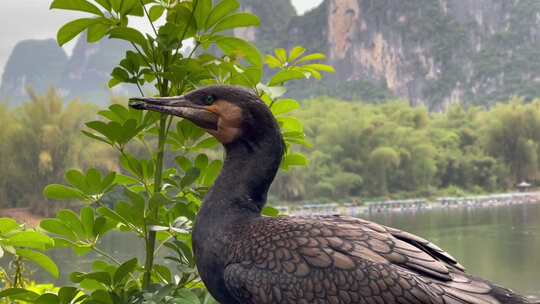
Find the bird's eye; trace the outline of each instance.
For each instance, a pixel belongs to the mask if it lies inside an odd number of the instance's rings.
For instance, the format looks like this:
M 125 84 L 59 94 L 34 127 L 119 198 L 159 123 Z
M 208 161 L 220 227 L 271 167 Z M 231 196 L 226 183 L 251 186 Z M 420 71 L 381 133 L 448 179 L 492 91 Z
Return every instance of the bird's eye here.
M 213 103 L 214 101 L 214 96 L 210 95 L 208 95 L 207 97 L 206 95 L 205 102 L 205 103 L 209 105 Z

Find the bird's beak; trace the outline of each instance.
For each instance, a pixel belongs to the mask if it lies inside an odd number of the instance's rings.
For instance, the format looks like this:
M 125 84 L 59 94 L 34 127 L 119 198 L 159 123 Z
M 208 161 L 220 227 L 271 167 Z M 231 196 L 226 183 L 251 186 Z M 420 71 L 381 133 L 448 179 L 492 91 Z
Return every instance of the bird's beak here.
M 207 107 L 195 104 L 190 101 L 183 96 L 177 96 L 173 97 L 153 97 L 147 98 L 143 97 L 133 98 L 129 99 L 129 106 L 135 109 L 152 111 L 164 113 L 184 118 L 189 120 L 200 127 L 211 130 L 217 130 L 218 124 L 218 115 L 212 111 Z

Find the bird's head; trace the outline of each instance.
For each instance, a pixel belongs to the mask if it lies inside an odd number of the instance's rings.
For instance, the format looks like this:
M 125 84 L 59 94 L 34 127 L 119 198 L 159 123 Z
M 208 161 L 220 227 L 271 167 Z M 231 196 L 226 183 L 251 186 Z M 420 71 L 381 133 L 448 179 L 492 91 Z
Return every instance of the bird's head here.
M 130 98 L 130 106 L 136 109 L 142 109 L 170 114 L 187 119 L 202 128 L 215 137 L 226 146 L 239 141 L 256 144 L 266 137 L 280 137 L 279 128 L 270 110 L 256 95 L 249 91 L 238 87 L 226 86 L 208 86 L 181 96 L 157 98 Z

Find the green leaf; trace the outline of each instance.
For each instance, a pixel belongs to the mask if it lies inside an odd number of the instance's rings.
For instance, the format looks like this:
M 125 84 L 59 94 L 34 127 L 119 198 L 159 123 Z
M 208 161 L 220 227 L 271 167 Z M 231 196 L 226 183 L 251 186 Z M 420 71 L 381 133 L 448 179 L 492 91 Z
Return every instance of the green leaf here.
M 93 301 L 93 302 L 90 303 L 109 304 L 114 304 L 114 302 L 111 297 L 111 296 L 108 292 L 104 290 L 98 289 L 92 293 L 91 297 Z
M 275 55 L 278 60 L 283 63 L 287 62 L 287 55 L 286 50 L 282 48 L 277 48 L 279 49 L 275 49 L 274 52 Z
M 0 299 L 8 297 L 13 300 L 21 300 L 25 301 L 32 302 L 40 296 L 36 293 L 22 288 L 9 288 L 4 290 L 0 291 Z
M 127 27 L 119 27 L 112 29 L 109 34 L 110 38 L 113 38 L 125 40 L 141 46 L 144 48 L 148 47 L 147 46 L 147 41 L 142 33 L 137 30 L 133 28 Z
M 44 250 L 51 247 L 55 244 L 52 239 L 46 235 L 38 232 L 32 231 L 22 231 L 13 235 L 6 239 L 7 243 L 12 246 L 19 247 L 25 247 Z
M 282 63 L 276 58 L 270 55 L 266 55 L 265 58 L 265 63 L 270 69 L 274 69 L 279 68 L 282 66 Z
M 56 217 L 59 219 L 82 239 L 84 239 L 86 235 L 83 225 L 76 213 L 68 209 L 63 209 L 58 212 Z
M 216 138 L 212 137 L 209 137 L 199 142 L 192 148 L 193 150 L 206 149 L 210 149 L 216 147 L 219 143 Z
M 117 122 L 113 121 L 108 123 L 106 123 L 102 121 L 91 121 L 86 123 L 86 126 L 100 133 L 106 137 L 112 142 L 118 142 L 118 141 L 122 135 L 122 125 L 121 125 Z
M 99 8 L 87 1 L 83 0 L 54 0 L 50 6 L 50 9 L 61 9 L 68 10 L 81 11 L 91 13 L 96 15 L 103 16 L 102 12 Z
M 101 207 L 97 209 L 97 213 L 112 220 L 116 222 L 123 223 L 127 225 L 129 225 L 129 221 L 128 221 L 118 214 L 113 210 L 108 207 Z M 96 231 L 96 229 L 94 229 L 94 234 Z
M 60 235 L 66 237 L 67 239 L 74 240 L 76 239 L 76 236 L 71 229 L 64 224 L 64 223 L 57 219 L 45 219 L 40 222 L 40 227 L 45 230 L 51 233 Z
M 314 69 L 310 68 L 305 68 L 305 66 L 302 66 L 300 69 L 309 73 L 311 77 L 313 77 L 318 80 L 321 80 L 322 78 L 322 76 L 320 72 Z
M 108 11 L 112 10 L 111 9 L 111 4 L 109 0 L 95 0 L 95 1 Z
M 194 163 L 196 168 L 197 168 L 202 171 L 207 167 L 208 163 L 208 156 L 205 154 L 199 154 L 195 159 Z
M 111 285 L 111 277 L 109 273 L 107 272 L 101 271 L 97 271 L 99 272 L 93 272 L 85 274 L 80 275 L 76 280 L 80 280 L 79 282 L 85 279 L 89 279 L 94 280 L 108 286 Z M 75 279 L 74 282 L 76 282 Z
M 267 206 L 263 208 L 262 213 L 263 215 L 271 217 L 275 217 L 279 215 L 279 210 L 270 206 Z
M 308 162 L 305 156 L 301 154 L 297 153 L 293 153 L 285 156 L 282 162 L 282 167 L 286 169 L 292 166 L 306 166 Z
M 87 34 L 87 42 L 91 43 L 96 42 L 102 39 L 107 33 L 110 27 L 110 24 L 102 22 L 96 22 L 88 27 Z
M 192 184 L 196 181 L 200 174 L 200 170 L 194 166 L 187 171 L 185 175 L 182 179 L 180 183 L 181 187 L 184 188 L 191 185 Z
M 114 79 L 118 80 L 121 82 L 128 82 L 130 78 L 129 73 L 124 69 L 119 67 L 115 67 L 111 73 L 111 76 L 115 78 Z
M 144 210 L 145 206 L 145 199 L 141 194 L 125 189 L 124 193 L 129 199 L 133 205 L 135 209 L 138 209 L 137 212 L 141 211 L 139 210 Z
M 304 79 L 307 77 L 304 73 L 297 70 L 281 70 L 272 77 L 268 85 L 273 86 L 280 85 L 288 81 L 296 79 Z
M 88 192 L 88 187 L 86 183 L 86 178 L 84 174 L 81 171 L 77 170 L 68 170 L 64 175 L 65 180 L 72 186 L 80 190 L 85 193 Z
M 293 143 L 305 146 L 306 148 L 310 148 L 312 147 L 310 143 L 306 141 L 304 132 L 292 131 L 287 131 L 282 133 L 284 139 L 287 144 L 292 143 Z
M 330 73 L 335 73 L 335 71 L 333 67 L 329 65 L 321 64 L 308 64 L 310 65 L 305 65 L 301 67 L 308 68 L 309 68 L 325 72 Z
M 45 293 L 41 295 L 32 303 L 37 304 L 62 304 L 58 301 L 60 301 L 57 295 L 55 294 L 49 293 Z
M 204 186 L 210 186 L 215 180 L 220 172 L 222 168 L 222 161 L 218 160 L 214 160 L 209 164 L 204 172 L 205 173 L 204 178 L 202 182 Z
M 111 4 L 111 7 L 114 11 L 119 12 L 121 7 L 122 1 L 123 0 L 110 0 Z
M 232 37 L 217 37 L 215 40 L 216 45 L 222 50 L 224 54 L 235 57 L 244 59 L 251 64 L 257 66 L 262 66 L 262 60 L 261 55 L 256 47 L 252 44 L 244 40 L 238 38 Z
M 66 43 L 70 41 L 91 25 L 97 22 L 97 19 L 93 18 L 81 18 L 67 23 L 58 30 L 57 37 L 57 41 L 60 46 L 62 46 Z
M 89 238 L 95 236 L 93 235 L 94 227 L 94 210 L 90 207 L 83 207 L 80 212 L 80 216 L 81 222 L 85 232 L 86 237 Z
M 176 303 L 189 304 L 200 304 L 200 301 L 196 295 L 191 290 L 187 289 L 182 289 L 176 292 L 177 301 L 178 300 L 180 301 Z
M 0 218 L 0 234 L 4 234 L 5 233 L 16 229 L 20 227 L 14 219 L 10 218 Z
M 105 143 L 109 145 L 113 145 L 113 143 L 105 138 L 94 134 L 84 130 L 81 130 L 82 133 L 88 137 Z
M 119 174 L 116 174 L 115 178 L 114 183 L 120 185 L 129 185 L 138 184 L 139 182 L 138 180 L 128 176 Z
M 213 29 L 212 32 L 219 32 L 232 29 L 241 27 L 258 26 L 260 25 L 260 21 L 258 17 L 252 14 L 248 13 L 237 13 L 228 16 L 219 21 Z
M 175 161 L 181 169 L 185 172 L 186 172 L 192 167 L 192 163 L 189 159 L 184 156 L 179 156 L 175 158 Z
M 165 9 L 163 6 L 159 5 L 155 5 L 151 7 L 148 14 L 151 21 L 153 22 L 157 20 L 162 16 Z
M 54 262 L 49 257 L 42 253 L 31 250 L 23 249 L 17 249 L 17 254 L 23 257 L 39 266 L 50 274 L 55 278 L 59 278 L 59 272 L 58 268 Z
M 154 270 L 160 279 L 160 280 L 164 280 L 168 283 L 172 283 L 172 276 L 171 272 L 168 267 L 162 266 L 164 265 L 155 264 L 154 266 Z
M 113 186 L 116 179 L 116 174 L 115 172 L 111 172 L 105 176 L 102 180 L 100 186 L 100 192 L 103 193 L 110 190 L 111 188 L 111 186 Z
M 298 64 L 310 61 L 321 60 L 325 60 L 326 58 L 326 56 L 324 54 L 320 53 L 313 53 L 315 54 L 310 54 L 299 59 L 296 63 L 297 64 Z
M 126 153 L 125 153 L 120 156 L 120 163 L 121 167 L 134 175 L 134 176 L 142 178 L 143 170 L 141 163 L 141 162 L 132 156 Z
M 148 204 L 150 207 L 151 208 L 158 208 L 165 205 L 170 204 L 172 201 L 167 197 L 161 193 L 158 192 L 158 193 L 153 194 L 148 203 Z
M 86 173 L 86 182 L 89 188 L 89 194 L 97 194 L 101 192 L 100 190 L 101 180 L 101 174 L 97 169 L 93 168 L 90 168 Z
M 135 137 L 139 132 L 140 130 L 137 126 L 137 121 L 134 119 L 128 119 L 122 126 L 120 135 L 117 141 L 121 144 L 125 144 Z
M 84 200 L 85 198 L 84 194 L 80 190 L 70 187 L 58 184 L 50 184 L 45 187 L 43 191 L 44 196 L 49 199 L 54 200 Z
M 97 236 L 101 236 L 103 235 L 112 229 L 116 226 L 116 222 L 111 221 L 106 218 L 102 216 L 100 216 L 95 219 L 94 225 L 94 229 L 93 234 Z
M 141 17 L 144 16 L 144 11 L 141 4 L 140 0 L 124 0 L 121 2 L 121 6 L 120 11 L 122 15 L 128 15 L 137 16 Z
M 306 49 L 302 47 L 298 46 L 295 46 L 290 52 L 288 59 L 288 62 L 292 62 L 305 53 Z
M 123 82 L 115 78 L 111 78 L 107 84 L 108 88 L 113 88 L 117 85 Z M 93 136 L 86 134 L 86 135 L 91 137 L 94 138 Z M 84 132 L 86 131 L 81 131 Z
M 206 21 L 210 12 L 212 8 L 212 0 L 194 0 L 194 4 L 193 5 L 195 9 L 194 10 L 193 15 L 196 21 L 197 27 L 199 29 L 203 29 L 206 23 Z
M 77 288 L 68 286 L 64 286 L 59 289 L 58 294 L 60 304 L 71 304 L 73 299 L 77 296 L 78 292 L 79 292 Z
M 266 93 L 267 97 L 271 100 L 278 98 L 284 95 L 287 91 L 287 89 L 283 86 L 267 86 L 261 83 L 260 82 L 257 86 L 258 89 L 261 90 Z M 267 104 L 269 104 L 268 100 L 264 102 Z M 265 95 L 263 95 L 263 98 L 265 98 Z
M 237 10 L 240 6 L 237 0 L 222 0 L 213 8 L 208 17 L 207 20 L 205 29 L 210 28 L 213 26 L 220 20 L 224 17 L 232 12 Z
M 279 125 L 280 123 L 281 129 L 285 132 L 303 132 L 303 126 L 302 124 L 297 118 L 288 116 L 286 117 L 282 116 L 277 118 Z
M 271 108 L 271 112 L 275 115 L 278 115 L 287 113 L 300 108 L 300 106 L 298 102 L 292 99 L 279 99 L 273 104 Z
M 118 267 L 115 272 L 113 277 L 113 281 L 115 285 L 117 285 L 121 283 L 127 276 L 135 270 L 138 264 L 137 259 L 136 257 L 125 262 Z

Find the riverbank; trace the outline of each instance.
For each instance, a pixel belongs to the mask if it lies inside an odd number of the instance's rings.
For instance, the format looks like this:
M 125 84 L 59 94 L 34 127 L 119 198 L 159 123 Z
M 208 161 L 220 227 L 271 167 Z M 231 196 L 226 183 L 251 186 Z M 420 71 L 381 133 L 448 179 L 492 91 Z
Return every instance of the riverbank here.
M 27 225 L 29 227 L 38 227 L 39 223 L 43 217 L 32 213 L 29 208 L 9 208 L 0 210 L 0 217 L 7 217 L 15 219 L 19 223 Z
M 454 208 L 478 208 L 540 203 L 540 192 L 515 192 L 513 193 L 505 193 L 477 196 L 453 197 L 442 197 L 431 200 L 421 198 L 404 200 L 396 200 L 370 201 L 358 204 L 352 203 L 339 204 L 335 203 L 327 204 L 305 204 L 294 206 L 277 206 L 276 208 L 283 214 L 304 216 L 309 215 L 329 215 L 336 214 L 354 216 L 365 214 L 396 212 L 412 212 L 429 209 Z
M 398 212 L 413 212 L 421 210 L 448 208 L 480 208 L 500 206 L 540 203 L 540 192 L 519 192 L 517 193 L 507 193 L 476 196 L 454 197 L 443 197 L 432 200 L 422 199 L 424 198 L 401 200 L 369 201 L 364 203 L 348 203 L 340 204 L 336 203 L 324 204 L 304 204 L 293 206 L 274 206 L 283 214 L 295 216 L 318 215 L 331 215 L 336 214 L 352 216 L 367 214 Z M 32 213 L 29 208 L 11 208 L 0 210 L 0 217 L 9 217 L 15 219 L 18 223 L 22 223 L 30 227 L 37 227 L 39 223 L 44 217 Z

